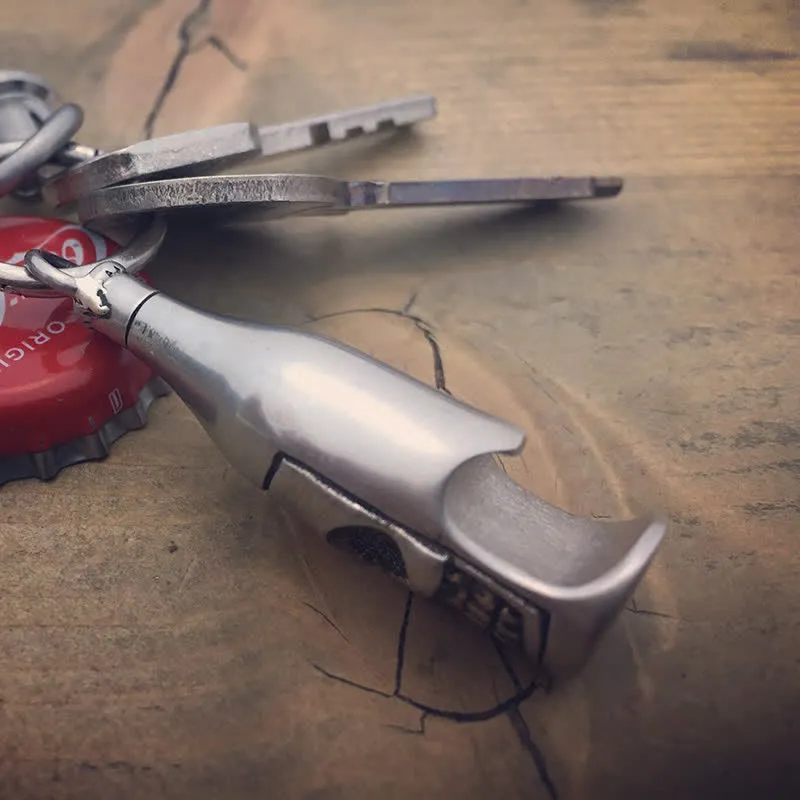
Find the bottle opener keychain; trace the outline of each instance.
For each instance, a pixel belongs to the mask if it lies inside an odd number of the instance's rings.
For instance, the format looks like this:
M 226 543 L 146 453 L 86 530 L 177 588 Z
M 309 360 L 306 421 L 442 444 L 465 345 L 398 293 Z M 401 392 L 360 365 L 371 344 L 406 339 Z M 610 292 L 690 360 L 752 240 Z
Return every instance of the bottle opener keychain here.
M 359 207 L 353 198 L 392 197 L 392 188 L 300 176 L 263 176 L 252 178 L 174 177 L 173 171 L 197 171 L 198 159 L 182 156 L 171 166 L 129 171 L 123 181 L 159 174 L 158 180 L 113 185 L 120 173 L 102 166 L 117 163 L 111 154 L 63 171 L 44 193 L 76 204 L 86 218 L 105 223 L 107 216 L 134 214 L 139 227 L 127 247 L 84 267 L 39 248 L 27 251 L 23 266 L 0 263 L 0 288 L 13 293 L 70 298 L 89 326 L 159 375 L 185 402 L 233 466 L 250 481 L 290 504 L 324 539 L 378 564 L 414 591 L 453 606 L 502 640 L 516 642 L 551 675 L 565 676 L 579 669 L 642 577 L 667 530 L 660 516 L 617 522 L 577 517 L 551 505 L 514 483 L 497 464 L 495 455 L 519 453 L 526 435 L 513 424 L 475 409 L 351 348 L 321 336 L 214 316 L 176 301 L 136 276 L 164 239 L 164 210 L 219 205 L 236 214 L 298 204 L 306 213 Z M 578 179 L 401 184 L 396 196 L 419 203 L 510 201 L 608 195 L 619 181 Z M 160 151 L 155 141 L 120 152 Z M 224 149 L 207 151 L 202 164 L 216 163 Z

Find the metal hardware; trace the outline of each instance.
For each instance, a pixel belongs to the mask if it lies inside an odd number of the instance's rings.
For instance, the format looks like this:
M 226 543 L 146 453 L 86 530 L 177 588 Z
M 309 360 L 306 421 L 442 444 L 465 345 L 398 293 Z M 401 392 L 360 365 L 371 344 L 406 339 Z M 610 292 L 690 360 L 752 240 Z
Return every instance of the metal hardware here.
M 23 198 L 37 197 L 39 193 L 37 171 L 45 164 L 59 157 L 60 153 L 69 147 L 71 138 L 83 124 L 83 111 L 78 105 L 68 103 L 56 109 L 55 92 L 49 84 L 40 77 L 24 72 L 0 71 L 0 154 L 3 159 L 0 163 L 0 196 L 5 196 L 13 191 Z M 84 148 L 72 147 L 72 154 L 86 155 Z
M 303 216 L 341 214 L 363 209 L 504 203 L 530 203 L 612 197 L 622 190 L 622 180 L 614 178 L 536 178 L 408 182 L 342 181 L 324 177 L 299 175 L 234 176 L 178 178 L 116 186 L 92 192 L 78 201 L 77 212 L 82 222 L 141 213 L 187 213 L 212 216 L 215 222 L 253 222 L 299 215 Z
M 55 206 L 67 205 L 112 185 L 161 177 L 189 176 L 213 172 L 255 159 L 273 157 L 405 126 L 434 117 L 436 113 L 435 100 L 428 95 L 395 100 L 292 122 L 258 128 L 250 123 L 235 123 L 148 140 L 101 156 L 58 177 L 45 190 L 45 197 Z
M 26 265 L 30 275 L 58 293 L 71 298 L 82 314 L 105 317 L 110 315 L 111 309 L 106 298 L 101 277 L 109 277 L 114 273 L 124 271 L 123 267 L 112 261 L 103 261 L 98 264 L 83 266 L 83 274 L 77 274 L 69 270 L 73 265 L 64 258 L 49 253 L 49 260 L 34 260 Z
M 255 484 L 283 496 L 327 540 L 368 556 L 416 591 L 442 599 L 499 636 L 518 641 L 553 674 L 569 674 L 583 664 L 644 573 L 667 529 L 660 516 L 614 523 L 577 517 L 550 505 L 517 485 L 498 467 L 493 454 L 520 452 L 526 436 L 518 427 L 459 402 L 355 350 L 319 336 L 227 319 L 195 310 L 162 294 L 106 261 L 85 276 L 111 311 L 105 317 L 88 316 L 90 325 L 130 351 L 163 377 L 186 403 L 234 467 Z M 52 256 L 34 249 L 25 256 L 26 269 L 58 291 L 81 295 L 74 278 L 65 278 Z
M 157 253 L 166 235 L 166 225 L 163 219 L 150 216 L 143 216 L 135 222 L 127 244 L 122 251 L 114 255 L 115 263 L 123 270 L 131 274 L 137 274 Z M 57 296 L 65 293 L 61 290 L 58 291 L 33 277 L 24 266 L 0 262 L 0 290 L 28 295 L 47 296 Z M 98 263 L 94 262 L 83 266 L 63 265 L 62 279 L 67 278 L 79 279 L 89 274 Z
M 328 542 L 379 566 L 413 590 L 455 608 L 498 638 L 519 644 L 552 674 L 567 675 L 582 665 L 648 567 L 667 529 L 659 516 L 613 523 L 577 517 L 553 506 L 518 486 L 498 467 L 495 455 L 519 453 L 526 437 L 518 427 L 466 405 L 342 344 L 305 333 L 225 319 L 186 307 L 132 276 L 155 254 L 165 234 L 162 214 L 180 211 L 211 215 L 214 220 L 237 222 L 294 215 L 340 214 L 359 209 L 483 203 L 520 203 L 614 197 L 623 185 L 617 178 L 539 178 L 412 182 L 344 181 L 305 175 L 213 176 L 206 173 L 248 160 L 309 148 L 430 118 L 436 113 L 433 97 L 418 97 L 260 129 L 248 124 L 225 125 L 149 141 L 106 155 L 67 141 L 67 114 L 62 106 L 58 148 L 52 135 L 47 147 L 14 129 L 0 143 L 0 190 L 5 172 L 14 177 L 47 167 L 61 169 L 44 193 L 55 205 L 76 204 L 81 219 L 103 224 L 118 217 L 142 219 L 141 226 L 121 254 L 83 267 L 37 249 L 26 253 L 25 268 L 0 263 L 0 287 L 17 293 L 68 296 L 90 326 L 135 356 L 166 381 L 187 404 L 234 467 L 255 484 L 279 495 Z
M 7 142 L 17 141 L 22 143 L 36 134 L 45 120 L 52 114 L 56 106 L 56 95 L 52 86 L 41 77 L 27 72 L 19 71 L 0 70 L 0 141 Z
M 5 196 L 21 184 L 43 164 L 68 143 L 83 123 L 83 111 L 75 104 L 65 104 L 51 115 L 33 136 L 22 144 L 19 148 L 0 163 L 0 196 Z
M 55 166 L 69 168 L 83 163 L 100 155 L 102 151 L 92 147 L 69 141 L 64 147 L 53 154 L 49 163 Z M 24 140 L 0 142 L 0 160 L 8 157 L 23 145 Z
M 146 213 L 188 213 L 210 217 L 214 223 L 259 221 L 297 215 L 343 214 L 356 209 L 497 203 L 529 203 L 614 197 L 623 189 L 621 178 L 570 177 L 406 182 L 344 181 L 310 175 L 236 175 L 216 176 L 207 174 L 256 158 L 265 158 L 406 125 L 433 117 L 436 113 L 434 97 L 420 96 L 258 129 L 247 123 L 236 123 L 154 139 L 91 159 L 61 172 L 45 189 L 45 197 L 56 206 L 74 205 L 82 222 Z

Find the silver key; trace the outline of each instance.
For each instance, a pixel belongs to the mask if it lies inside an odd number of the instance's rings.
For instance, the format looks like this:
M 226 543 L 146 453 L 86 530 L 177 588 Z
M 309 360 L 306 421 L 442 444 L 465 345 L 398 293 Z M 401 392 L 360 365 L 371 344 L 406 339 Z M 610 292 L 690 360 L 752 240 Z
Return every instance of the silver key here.
M 238 223 L 282 218 L 287 216 L 344 214 L 350 211 L 377 208 L 512 203 L 528 204 L 545 201 L 559 201 L 611 197 L 618 194 L 624 184 L 617 178 L 567 177 L 406 182 L 344 181 L 325 177 L 301 175 L 256 175 L 252 176 L 219 176 L 171 179 L 115 186 L 90 193 L 79 200 L 77 210 L 82 222 L 149 212 L 207 214 L 216 222 Z
M 172 177 L 207 174 L 255 159 L 272 157 L 408 125 L 433 118 L 436 114 L 435 98 L 426 94 L 282 124 L 258 128 L 250 123 L 233 123 L 152 139 L 103 155 L 59 175 L 44 191 L 46 200 L 56 206 L 69 205 L 94 192 L 118 184 L 167 176 Z

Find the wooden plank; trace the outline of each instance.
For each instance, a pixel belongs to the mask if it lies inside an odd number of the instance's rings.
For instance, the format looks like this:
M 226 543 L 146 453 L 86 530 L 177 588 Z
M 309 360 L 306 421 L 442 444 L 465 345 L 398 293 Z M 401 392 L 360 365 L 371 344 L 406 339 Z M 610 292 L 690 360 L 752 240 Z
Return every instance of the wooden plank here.
M 32 0 L 5 13 L 0 33 L 9 66 L 38 70 L 87 108 L 85 138 L 106 148 L 139 139 L 151 118 L 154 133 L 248 118 L 265 123 L 416 92 L 437 94 L 440 117 L 399 142 L 358 142 L 269 164 L 267 169 L 379 178 L 473 177 L 531 174 L 621 173 L 628 183 L 619 199 L 546 213 L 449 211 L 370 214 L 222 232 L 177 225 L 152 272 L 164 289 L 204 309 L 324 331 L 432 382 L 430 347 L 409 319 L 364 309 L 402 309 L 409 300 L 438 336 L 449 387 L 458 397 L 519 422 L 530 435 L 524 458 L 506 465 L 518 481 L 577 513 L 617 516 L 662 506 L 671 514 L 672 534 L 632 604 L 581 677 L 547 695 L 541 691 L 490 721 L 459 723 L 452 716 L 489 709 L 526 685 L 525 663 L 504 664 L 481 633 L 402 590 L 314 539 L 232 472 L 176 398 L 158 402 L 148 428 L 119 442 L 107 463 L 72 468 L 52 484 L 17 483 L 0 494 L 0 796 L 457 797 L 626 797 L 793 796 L 799 695 L 797 634 L 800 423 L 797 356 L 800 18 L 792 3 L 631 0 L 401 4 L 386 2 L 123 2 Z M 449 713 L 426 717 L 396 693 Z M 404 631 L 401 683 L 397 689 L 398 641 Z M 342 310 L 353 312 L 323 323 L 311 319 Z

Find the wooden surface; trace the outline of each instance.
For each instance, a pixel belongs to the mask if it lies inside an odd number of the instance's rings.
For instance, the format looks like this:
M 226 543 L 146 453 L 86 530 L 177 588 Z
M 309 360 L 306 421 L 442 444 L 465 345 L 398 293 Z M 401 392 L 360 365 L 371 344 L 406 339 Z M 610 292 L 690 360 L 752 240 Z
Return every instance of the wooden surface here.
M 265 123 L 422 91 L 437 95 L 440 116 L 411 135 L 379 144 L 363 142 L 284 160 L 267 169 L 377 178 L 475 177 L 578 173 L 621 174 L 628 181 L 620 199 L 547 213 L 446 211 L 380 214 L 280 223 L 242 232 L 175 228 L 152 273 L 163 288 L 203 308 L 328 332 L 432 382 L 431 348 L 413 320 L 374 309 L 411 309 L 437 336 L 451 392 L 522 424 L 530 436 L 524 458 L 506 465 L 519 482 L 577 513 L 618 516 L 660 506 L 672 516 L 670 536 L 631 605 L 581 677 L 550 692 L 526 692 L 526 666 L 503 660 L 483 635 L 316 541 L 229 469 L 176 397 L 157 403 L 148 428 L 119 442 L 107 463 L 72 468 L 51 484 L 19 483 L 0 493 L 0 797 L 594 798 L 797 797 L 800 705 L 800 481 L 798 202 L 800 198 L 800 13 L 795 2 L 651 0 L 381 2 L 134 0 L 30 0 L 3 8 L 0 37 L 7 67 L 39 71 L 88 111 L 82 138 L 105 148 L 191 127 L 249 118 Z

